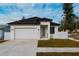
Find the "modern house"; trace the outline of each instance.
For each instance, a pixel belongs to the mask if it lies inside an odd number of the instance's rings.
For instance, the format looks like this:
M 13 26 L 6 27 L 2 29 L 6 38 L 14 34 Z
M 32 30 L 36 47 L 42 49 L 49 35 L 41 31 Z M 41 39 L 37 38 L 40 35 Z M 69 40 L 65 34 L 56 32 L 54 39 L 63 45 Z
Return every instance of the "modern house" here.
M 42 39 L 50 39 L 51 38 L 51 34 L 53 34 L 57 32 L 58 32 L 58 26 L 61 25 L 53 22 L 52 23 L 52 19 L 44 18 L 36 17 L 32 17 L 30 18 L 24 19 L 24 18 L 20 20 L 8 23 L 9 24 L 11 29 L 10 30 L 10 37 L 11 35 L 10 39 L 14 40 L 23 39 L 39 39 L 37 40 Z

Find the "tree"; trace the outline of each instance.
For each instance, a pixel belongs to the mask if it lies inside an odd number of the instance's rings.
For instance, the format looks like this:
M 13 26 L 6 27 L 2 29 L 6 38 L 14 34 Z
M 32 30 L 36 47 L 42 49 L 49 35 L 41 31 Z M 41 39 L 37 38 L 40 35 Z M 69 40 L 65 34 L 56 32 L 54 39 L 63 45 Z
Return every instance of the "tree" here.
M 64 16 L 63 20 L 64 18 L 63 25 L 63 30 L 65 31 L 66 30 L 73 31 L 75 28 L 75 15 L 73 11 L 73 4 L 71 3 L 64 3 L 63 6 L 63 10 Z
M 62 20 L 58 23 L 60 23 L 59 30 L 60 31 L 62 31 L 64 28 L 64 20 Z

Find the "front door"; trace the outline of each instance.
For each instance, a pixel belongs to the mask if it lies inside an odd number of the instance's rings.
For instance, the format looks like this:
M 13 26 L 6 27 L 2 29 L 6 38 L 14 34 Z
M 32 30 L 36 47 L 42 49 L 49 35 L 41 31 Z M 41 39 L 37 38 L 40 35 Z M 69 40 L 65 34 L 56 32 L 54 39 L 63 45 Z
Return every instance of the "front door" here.
M 47 26 L 41 26 L 41 38 L 46 38 L 47 36 L 46 37 L 47 33 Z

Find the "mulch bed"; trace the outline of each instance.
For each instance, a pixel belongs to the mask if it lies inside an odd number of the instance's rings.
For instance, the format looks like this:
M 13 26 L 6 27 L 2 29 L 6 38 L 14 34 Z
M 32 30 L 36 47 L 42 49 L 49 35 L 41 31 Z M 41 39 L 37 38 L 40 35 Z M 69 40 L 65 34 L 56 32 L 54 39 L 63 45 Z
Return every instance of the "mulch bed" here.
M 8 40 L 0 40 L 0 43 L 6 42 Z
M 79 56 L 79 52 L 37 52 L 37 56 Z

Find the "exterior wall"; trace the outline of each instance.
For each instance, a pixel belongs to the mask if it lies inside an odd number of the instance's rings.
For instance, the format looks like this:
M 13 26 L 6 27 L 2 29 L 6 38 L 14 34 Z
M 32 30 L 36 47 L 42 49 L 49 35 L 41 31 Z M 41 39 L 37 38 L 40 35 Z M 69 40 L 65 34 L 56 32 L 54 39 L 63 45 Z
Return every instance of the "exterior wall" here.
M 3 30 L 0 30 L 0 39 L 4 38 L 3 37 Z
M 58 31 L 58 26 L 52 26 L 50 27 L 54 27 L 54 33 L 57 33 Z
M 14 36 L 15 32 L 14 33 L 15 29 L 16 28 L 37 28 L 39 31 L 38 35 L 39 33 L 39 38 L 37 39 L 40 39 L 40 26 L 38 25 L 15 25 L 11 26 L 11 30 L 10 28 L 11 32 L 11 39 L 14 40 Z
M 50 39 L 50 22 L 41 22 L 40 25 L 48 25 L 47 29 L 48 37 L 47 39 Z M 45 37 L 45 39 L 46 39 L 46 38 Z
M 11 40 L 10 37 L 10 32 L 4 32 L 4 40 Z
M 52 34 L 51 33 L 50 38 L 59 39 L 68 39 L 68 32 L 58 32 L 58 26 L 54 26 L 55 30 L 54 29 L 54 34 Z M 51 27 L 53 27 L 52 25 Z
M 58 39 L 68 39 L 68 32 L 58 32 L 54 34 L 51 34 L 51 38 Z
M 10 32 L 11 34 L 10 30 L 10 26 L 8 25 L 7 24 L 5 28 L 4 26 L 4 33 L 3 37 L 4 35 L 4 40 L 11 40 L 10 37 L 11 37 Z
M 55 33 L 59 32 L 58 31 L 58 26 L 55 26 Z

